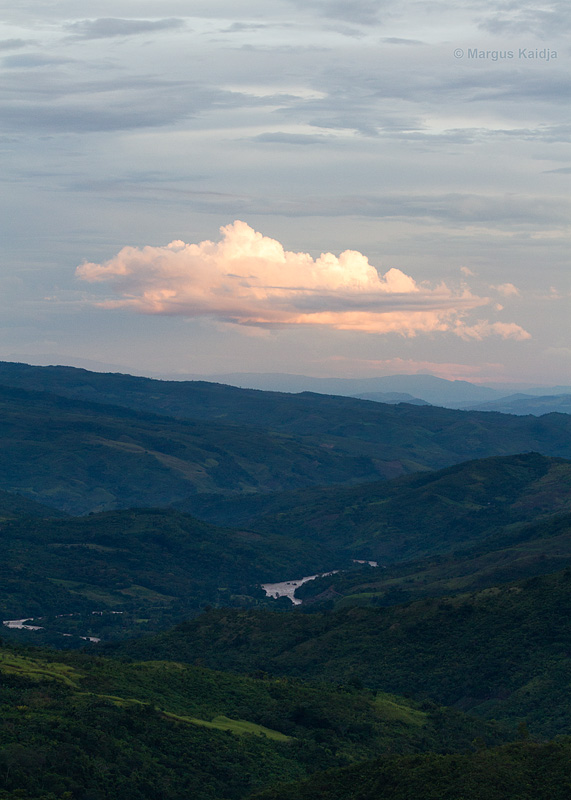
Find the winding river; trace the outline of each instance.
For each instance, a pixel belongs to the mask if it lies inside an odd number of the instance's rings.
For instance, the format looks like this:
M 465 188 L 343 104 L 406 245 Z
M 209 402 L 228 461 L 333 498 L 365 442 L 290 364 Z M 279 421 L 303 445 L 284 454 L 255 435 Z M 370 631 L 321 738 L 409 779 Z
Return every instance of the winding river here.
M 295 592 L 301 585 L 317 578 L 337 574 L 341 570 L 333 570 L 333 571 L 316 574 L 293 580 L 274 583 L 261 584 L 261 588 L 265 591 L 267 597 L 276 599 L 280 597 L 285 597 L 289 598 L 293 605 L 301 605 L 303 601 L 295 597 Z M 353 562 L 357 564 L 367 564 L 372 567 L 379 567 L 376 561 L 354 559 Z

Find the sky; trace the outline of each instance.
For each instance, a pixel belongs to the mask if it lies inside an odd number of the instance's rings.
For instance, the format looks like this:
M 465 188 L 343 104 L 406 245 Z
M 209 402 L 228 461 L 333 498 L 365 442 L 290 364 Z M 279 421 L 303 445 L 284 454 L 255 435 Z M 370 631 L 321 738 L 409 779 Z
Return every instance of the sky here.
M 286 372 L 318 376 L 361 377 L 419 372 L 480 383 L 558 385 L 571 383 L 570 299 L 571 61 L 571 7 L 567 2 L 363 0 L 207 0 L 98 0 L 0 0 L 1 316 L 0 359 L 108 365 L 139 374 L 200 375 L 234 372 Z

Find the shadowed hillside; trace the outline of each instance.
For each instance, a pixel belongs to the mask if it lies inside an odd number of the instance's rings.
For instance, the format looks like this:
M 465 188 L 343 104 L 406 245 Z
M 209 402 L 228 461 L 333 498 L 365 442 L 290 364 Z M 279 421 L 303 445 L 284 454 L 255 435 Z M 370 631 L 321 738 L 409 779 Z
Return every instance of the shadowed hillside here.
M 408 695 L 417 700 L 427 698 L 493 719 L 517 721 L 525 718 L 531 730 L 546 736 L 566 733 L 571 725 L 571 701 L 567 689 L 571 676 L 571 569 L 557 573 L 449 598 L 430 598 L 407 605 L 377 609 L 353 608 L 332 614 L 274 613 L 266 611 L 215 610 L 155 638 L 124 646 L 123 652 L 138 658 L 175 657 L 192 663 L 199 656 L 205 665 L 214 665 L 235 671 L 267 670 L 272 673 L 333 681 L 347 680 L 349 676 L 369 687 Z

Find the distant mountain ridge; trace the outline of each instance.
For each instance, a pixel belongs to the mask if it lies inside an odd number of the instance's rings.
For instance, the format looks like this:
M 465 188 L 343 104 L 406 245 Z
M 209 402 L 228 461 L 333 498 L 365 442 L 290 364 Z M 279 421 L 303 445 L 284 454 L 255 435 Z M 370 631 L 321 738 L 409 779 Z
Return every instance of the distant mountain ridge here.
M 553 412 L 571 414 L 571 393 L 552 395 L 535 395 L 518 393 L 499 399 L 476 404 L 462 404 L 462 408 L 473 410 L 492 411 L 509 414 L 524 415 L 530 414 L 537 416 Z
M 164 381 L 118 374 L 95 373 L 68 367 L 37 367 L 4 363 L 0 365 L 0 487 L 75 514 L 138 505 L 162 506 L 182 502 L 199 493 L 228 495 L 277 492 L 318 485 L 351 484 L 391 478 L 421 470 L 438 469 L 467 460 L 533 451 L 554 457 L 571 458 L 571 415 L 553 413 L 537 418 L 406 404 L 390 405 L 351 398 L 310 393 L 294 394 L 248 390 L 213 383 Z
M 449 381 L 429 374 L 397 375 L 368 378 L 322 378 L 276 373 L 228 373 L 201 377 L 202 378 L 247 388 L 297 393 L 306 391 L 343 396 L 362 396 L 370 392 L 389 393 L 405 393 L 434 405 L 441 405 L 445 406 L 449 403 L 472 402 L 483 402 L 501 397 L 503 393 L 497 390 L 460 380 Z

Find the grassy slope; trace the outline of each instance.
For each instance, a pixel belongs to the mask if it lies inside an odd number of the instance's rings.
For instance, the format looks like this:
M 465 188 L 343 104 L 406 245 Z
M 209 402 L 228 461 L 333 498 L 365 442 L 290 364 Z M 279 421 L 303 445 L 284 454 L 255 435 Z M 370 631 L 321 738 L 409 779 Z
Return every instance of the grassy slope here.
M 305 393 L 299 395 L 238 389 L 204 382 L 167 382 L 121 375 L 107 375 L 69 368 L 45 368 L 2 364 L 0 380 L 27 388 L 42 388 L 74 398 L 54 412 L 44 408 L 44 416 L 55 418 L 48 423 L 48 436 L 54 437 L 65 461 L 68 444 L 62 430 L 52 427 L 64 409 L 77 411 L 73 433 L 76 445 L 84 444 L 89 433 L 95 467 L 100 473 L 111 448 L 116 459 L 123 460 L 145 477 L 144 468 L 160 466 L 195 487 L 180 494 L 180 485 L 162 486 L 165 502 L 178 502 L 194 492 L 273 491 L 311 485 L 386 478 L 424 468 L 438 468 L 465 460 L 532 450 L 554 456 L 571 457 L 571 416 L 552 414 L 540 418 L 516 417 L 491 413 L 452 411 L 443 408 L 387 405 L 353 399 Z M 139 413 L 140 428 L 122 431 L 130 439 L 122 440 L 116 426 L 104 415 L 118 415 L 118 405 L 196 420 L 193 427 L 170 421 L 172 446 L 166 449 L 164 437 L 166 421 L 155 420 L 156 434 L 153 438 L 149 418 Z M 117 404 L 114 411 L 98 409 L 102 431 L 96 435 L 85 418 L 85 399 Z M 102 483 L 100 494 L 90 496 L 91 508 L 111 507 L 114 483 Z M 79 481 L 86 480 L 86 466 L 78 452 L 73 464 Z M 62 502 L 54 485 L 41 487 L 44 494 Z M 225 428 L 222 441 L 212 421 L 242 426 Z M 116 470 L 115 483 L 123 495 L 129 491 Z M 28 434 L 20 425 L 20 446 Z M 15 398 L 14 392 L 4 388 L 3 396 Z M 122 414 L 122 426 L 127 428 L 129 415 Z M 6 484 L 0 472 L 1 483 L 16 488 L 22 483 Z M 146 481 L 147 492 L 159 490 Z M 159 484 L 164 484 L 166 475 L 158 475 Z M 31 411 L 31 397 L 23 403 Z M 85 489 L 94 492 L 87 479 Z M 127 497 L 124 502 L 142 504 Z M 28 454 L 40 456 L 41 449 Z M 147 465 L 140 459 L 147 454 Z M 263 435 L 262 428 L 273 432 Z M 4 412 L 13 417 L 8 407 Z
M 392 602 L 417 596 L 478 587 L 524 575 L 546 573 L 550 565 L 563 566 L 571 554 L 567 516 L 552 516 L 571 505 L 571 463 L 529 454 L 471 462 L 442 471 L 353 488 L 312 491 L 312 502 L 257 522 L 258 532 L 215 527 L 173 510 L 147 509 L 107 512 L 80 518 L 7 520 L 0 531 L 4 556 L 1 567 L 0 617 L 9 618 L 111 609 L 135 612 L 144 619 L 160 616 L 164 628 L 205 604 L 252 605 L 266 601 L 254 585 L 346 565 L 351 555 L 397 561 L 441 553 L 437 560 L 403 565 L 390 570 L 363 571 L 309 584 L 300 593 L 313 595 L 332 582 L 338 592 L 365 602 Z M 91 634 L 99 636 L 92 624 L 110 621 L 90 618 Z M 132 626 L 124 627 L 123 635 L 132 632 Z M 110 636 L 120 633 L 117 623 Z
M 218 423 L 174 420 L 120 408 L 80 402 L 46 394 L 0 387 L 0 439 L 2 446 L 0 465 L 0 487 L 76 514 L 119 507 L 168 505 L 199 492 L 234 493 L 277 490 L 301 486 L 373 479 L 380 474 L 371 458 L 360 454 L 335 453 L 310 440 Z
M 571 562 L 571 514 L 557 514 L 550 518 L 528 524 L 515 524 L 507 526 L 491 536 L 468 547 L 451 553 L 423 559 L 383 569 L 353 570 L 307 583 L 296 592 L 298 598 L 302 598 L 305 606 L 315 610 L 324 607 L 337 609 L 357 605 L 396 605 L 426 596 L 436 597 L 481 589 L 516 580 L 550 573 L 565 567 Z
M 52 507 L 41 504 L 20 495 L 0 490 L 0 521 L 18 519 L 23 517 L 36 518 L 47 518 L 52 517 L 57 518 L 66 517 L 65 513 Z

